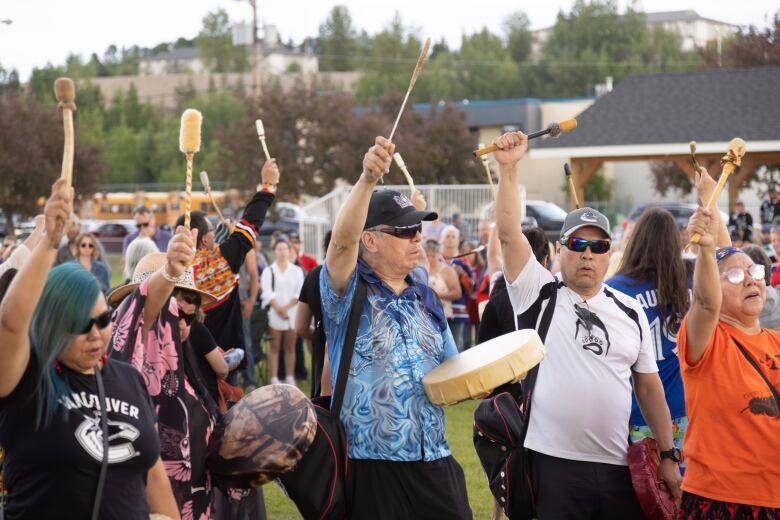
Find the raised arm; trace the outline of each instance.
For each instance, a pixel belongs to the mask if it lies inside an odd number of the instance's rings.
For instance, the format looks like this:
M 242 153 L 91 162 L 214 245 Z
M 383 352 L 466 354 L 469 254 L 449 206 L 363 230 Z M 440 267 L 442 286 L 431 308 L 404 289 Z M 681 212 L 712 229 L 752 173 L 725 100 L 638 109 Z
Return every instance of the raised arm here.
M 187 268 L 192 262 L 195 256 L 194 249 L 197 237 L 197 229 L 188 230 L 183 226 L 179 226 L 169 243 L 166 255 L 166 263 L 162 270 L 152 275 L 149 283 L 147 296 L 144 306 L 144 336 L 150 330 L 151 326 L 163 308 L 167 304 L 174 289 L 174 280 L 184 274 Z
M 273 202 L 280 175 L 279 170 L 274 159 L 265 162 L 261 171 L 262 189 L 256 193 L 245 208 L 241 218 L 235 225 L 231 234 L 220 246 L 220 252 L 227 261 L 234 273 L 238 273 L 248 254 L 254 248 L 256 237 L 265 219 L 268 208 Z
M 496 204 L 496 223 L 498 230 L 498 236 L 501 245 L 504 275 L 508 282 L 514 281 L 532 256 L 532 249 L 521 230 L 522 216 L 521 202 L 518 188 L 517 165 L 527 151 L 528 145 L 527 136 L 521 132 L 514 132 L 504 134 L 493 142 L 500 149 L 495 152 L 494 156 L 499 165 L 500 174 Z
M 687 319 L 686 332 L 687 345 L 686 360 L 689 364 L 696 364 L 705 353 L 718 320 L 722 301 L 719 272 L 715 258 L 715 236 L 718 232 L 720 220 L 711 216 L 717 209 L 711 210 L 699 207 L 689 221 L 688 230 L 691 237 L 695 233 L 700 233 L 699 250 L 694 272 L 693 297 Z
M 395 145 L 380 135 L 365 155 L 363 161 L 363 171 L 358 181 L 352 188 L 336 218 L 332 233 L 332 237 L 326 256 L 326 265 L 330 285 L 336 293 L 341 294 L 345 291 L 350 278 L 356 266 L 358 256 L 360 239 L 367 216 L 368 207 L 372 193 L 377 183 L 389 169 L 395 149 Z
M 7 397 L 18 385 L 27 367 L 30 357 L 30 348 L 28 332 L 32 317 L 43 290 L 48 273 L 55 261 L 59 244 L 63 234 L 65 224 L 72 210 L 73 189 L 66 188 L 64 179 L 60 179 L 53 184 L 51 195 L 46 204 L 44 212 L 46 234 L 38 243 L 27 261 L 19 270 L 0 305 L 0 397 Z

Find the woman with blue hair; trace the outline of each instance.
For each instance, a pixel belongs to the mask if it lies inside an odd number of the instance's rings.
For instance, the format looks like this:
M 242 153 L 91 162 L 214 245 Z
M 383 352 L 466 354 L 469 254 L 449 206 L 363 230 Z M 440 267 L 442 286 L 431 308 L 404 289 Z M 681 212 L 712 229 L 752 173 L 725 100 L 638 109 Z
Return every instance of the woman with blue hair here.
M 45 209 L 46 235 L 35 248 L 27 263 L 19 270 L 0 306 L 0 444 L 5 450 L 4 474 L 8 489 L 5 518 L 55 518 L 148 519 L 151 513 L 160 513 L 176 519 L 179 515 L 159 454 L 160 450 L 154 410 L 140 374 L 130 365 L 116 361 L 107 362 L 107 348 L 112 331 L 110 311 L 96 278 L 73 262 L 51 269 L 72 205 L 72 191 L 59 179 L 54 185 Z

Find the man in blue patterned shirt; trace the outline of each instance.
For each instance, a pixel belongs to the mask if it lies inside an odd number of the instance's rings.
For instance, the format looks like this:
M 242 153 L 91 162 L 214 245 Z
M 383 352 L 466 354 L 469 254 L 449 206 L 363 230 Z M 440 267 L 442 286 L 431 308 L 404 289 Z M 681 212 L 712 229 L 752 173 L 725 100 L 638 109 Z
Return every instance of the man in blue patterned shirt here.
M 471 519 L 463 471 L 452 457 L 446 441 L 443 410 L 428 401 L 422 386 L 422 376 L 458 352 L 439 300 L 427 283 L 427 272 L 417 264 L 425 257 L 420 248 L 422 220 L 434 220 L 438 215 L 417 208 L 406 196 L 391 190 L 374 190 L 377 182 L 389 169 L 395 146 L 384 137 L 378 137 L 363 159 L 363 172 L 337 216 L 320 281 L 323 307 L 323 319 L 328 345 L 332 383 L 335 388 L 351 308 L 359 276 L 366 285 L 366 293 L 344 397 L 341 418 L 348 435 L 349 467 L 347 491 L 352 503 L 351 517 L 383 519 L 430 518 Z M 423 205 L 422 196 L 413 196 Z

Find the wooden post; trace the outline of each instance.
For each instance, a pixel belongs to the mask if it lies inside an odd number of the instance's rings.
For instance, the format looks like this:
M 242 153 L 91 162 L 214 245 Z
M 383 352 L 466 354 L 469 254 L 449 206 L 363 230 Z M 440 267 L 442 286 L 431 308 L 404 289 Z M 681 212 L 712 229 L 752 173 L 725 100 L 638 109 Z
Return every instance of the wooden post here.
M 734 211 L 735 205 L 739 197 L 739 191 L 743 184 L 754 174 L 757 169 L 758 165 L 756 161 L 746 156 L 743 160 L 738 172 L 729 178 L 728 192 L 729 196 L 728 201 L 728 212 L 730 213 Z
M 582 207 L 589 205 L 584 196 L 584 189 L 587 184 L 593 177 L 604 162 L 602 159 L 571 159 L 572 171 L 572 178 L 580 203 Z M 570 201 L 569 206 L 572 211 L 575 207 L 575 200 L 574 195 L 570 193 Z

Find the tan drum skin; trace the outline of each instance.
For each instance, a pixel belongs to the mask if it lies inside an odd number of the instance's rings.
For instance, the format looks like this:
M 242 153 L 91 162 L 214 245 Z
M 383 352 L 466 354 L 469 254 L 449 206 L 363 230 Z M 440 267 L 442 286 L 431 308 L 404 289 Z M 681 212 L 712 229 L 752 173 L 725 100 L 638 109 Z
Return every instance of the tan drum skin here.
M 433 404 L 444 406 L 455 404 L 468 399 L 483 399 L 499 386 L 522 379 L 526 376 L 527 372 L 541 362 L 546 352 L 543 344 L 535 329 L 523 329 L 500 336 L 475 346 L 447 360 L 424 376 L 423 385 L 428 398 Z

